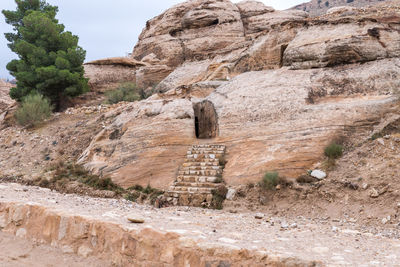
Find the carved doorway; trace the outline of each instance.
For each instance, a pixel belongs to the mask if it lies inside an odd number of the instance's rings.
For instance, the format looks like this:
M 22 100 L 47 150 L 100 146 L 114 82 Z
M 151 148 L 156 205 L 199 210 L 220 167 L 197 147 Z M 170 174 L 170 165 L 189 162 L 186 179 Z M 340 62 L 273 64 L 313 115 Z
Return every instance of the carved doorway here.
M 204 102 L 197 103 L 193 105 L 194 111 L 194 116 L 195 130 L 196 138 L 201 139 L 209 139 L 213 138 L 217 136 L 218 128 L 218 121 L 217 114 L 214 107 L 213 103 L 207 100 L 203 101 Z

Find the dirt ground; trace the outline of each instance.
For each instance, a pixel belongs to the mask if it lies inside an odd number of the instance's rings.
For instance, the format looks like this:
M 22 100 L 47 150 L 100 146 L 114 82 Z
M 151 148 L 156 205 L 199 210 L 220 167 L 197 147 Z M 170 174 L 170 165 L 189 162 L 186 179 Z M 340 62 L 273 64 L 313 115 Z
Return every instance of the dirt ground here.
M 0 266 L 5 267 L 24 267 L 28 266 L 33 267 L 71 266 L 82 267 L 102 267 L 111 266 L 109 262 L 102 261 L 93 257 L 85 258 L 80 257 L 74 254 L 68 254 L 59 249 L 54 248 L 44 244 L 40 244 L 24 239 L 18 238 L 8 233 L 0 232 Z
M 149 206 L 136 204 L 125 200 L 93 198 L 75 195 L 61 194 L 43 188 L 24 186 L 17 184 L 0 184 L 0 202 L 7 203 L 28 203 L 42 206 L 48 209 L 61 211 L 65 214 L 70 214 L 98 221 L 115 223 L 129 229 L 141 230 L 147 227 L 163 232 L 172 232 L 194 241 L 197 246 L 204 247 L 224 246 L 234 249 L 244 248 L 284 258 L 292 257 L 306 261 L 315 261 L 324 263 L 331 266 L 400 266 L 400 251 L 399 230 L 394 228 L 389 230 L 375 227 L 367 227 L 357 222 L 338 220 L 331 218 L 309 218 L 308 213 L 294 218 L 289 218 L 268 213 L 250 212 L 233 213 L 228 211 L 221 211 L 198 208 L 180 207 L 172 207 L 159 209 Z M 145 220 L 145 224 L 135 225 L 129 223 L 128 217 Z M 11 256 L 23 262 L 24 258 L 17 258 L 27 252 L 19 252 Z M 7 247 L 5 242 L 1 247 Z M 13 260 L 7 257 L 7 261 Z

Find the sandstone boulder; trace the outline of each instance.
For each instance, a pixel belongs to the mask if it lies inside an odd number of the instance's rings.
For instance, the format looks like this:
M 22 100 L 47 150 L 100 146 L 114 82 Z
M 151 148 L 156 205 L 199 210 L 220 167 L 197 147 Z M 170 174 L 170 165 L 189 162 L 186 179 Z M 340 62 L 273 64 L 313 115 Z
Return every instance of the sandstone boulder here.
M 392 29 L 389 25 L 370 21 L 366 21 L 361 23 L 326 24 L 310 26 L 299 31 L 293 41 L 290 42 L 284 53 L 283 62 L 285 66 L 289 66 L 294 69 L 301 69 L 327 67 L 337 65 L 371 61 L 384 58 L 397 57 L 400 55 L 400 32 Z
M 228 53 L 240 46 L 244 39 L 244 35 L 243 26 L 238 8 L 228 0 L 219 1 L 213 0 L 191 0 L 175 6 L 165 12 L 161 15 L 147 22 L 146 27 L 140 35 L 138 44 L 134 47 L 133 56 L 135 59 L 140 60 L 152 53 L 161 60 L 160 64 L 164 64 L 170 67 L 176 67 L 186 60 L 196 60 L 209 58 L 219 54 Z
M 301 23 L 308 17 L 308 13 L 300 11 L 294 10 L 287 10 L 281 11 L 269 12 L 258 15 L 252 16 L 245 18 L 243 18 L 243 22 L 246 34 L 251 36 L 260 32 L 266 31 L 270 30 L 273 26 L 285 24 L 290 23 Z
M 274 8 L 267 6 L 265 6 L 262 2 L 258 1 L 250 0 L 245 0 L 247 1 L 242 1 L 235 5 L 239 8 L 239 10 L 242 18 L 246 18 L 254 16 L 262 15 L 262 14 L 274 12 L 275 10 Z
M 119 83 L 124 82 L 131 82 L 136 83 L 136 70 L 140 67 L 146 66 L 146 64 L 142 62 L 137 61 L 131 58 L 121 57 L 114 58 L 109 58 L 88 62 L 84 64 L 85 73 L 85 77 L 89 79 L 89 84 L 93 90 L 99 91 L 110 89 L 117 87 Z

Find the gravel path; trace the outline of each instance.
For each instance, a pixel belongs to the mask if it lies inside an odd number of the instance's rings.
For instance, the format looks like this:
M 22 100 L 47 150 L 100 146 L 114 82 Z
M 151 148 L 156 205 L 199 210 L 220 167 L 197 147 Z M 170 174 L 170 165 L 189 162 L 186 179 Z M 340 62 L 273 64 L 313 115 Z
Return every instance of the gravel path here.
M 48 207 L 69 214 L 78 215 L 103 221 L 114 222 L 130 229 L 139 229 L 150 227 L 156 230 L 174 232 L 193 240 L 201 247 L 209 247 L 220 245 L 236 249 L 243 248 L 260 251 L 272 255 L 287 257 L 295 257 L 305 260 L 315 260 L 323 262 L 330 266 L 400 266 L 400 242 L 397 229 L 390 230 L 368 229 L 355 223 L 326 218 L 318 220 L 312 220 L 305 217 L 299 217 L 291 221 L 266 214 L 248 213 L 234 213 L 197 208 L 177 207 L 158 209 L 149 206 L 139 205 L 125 200 L 107 199 L 100 199 L 71 195 L 65 195 L 42 188 L 23 186 L 16 184 L 0 184 L 0 202 L 17 202 L 35 204 Z M 146 220 L 144 224 L 132 224 L 128 222 L 127 217 Z

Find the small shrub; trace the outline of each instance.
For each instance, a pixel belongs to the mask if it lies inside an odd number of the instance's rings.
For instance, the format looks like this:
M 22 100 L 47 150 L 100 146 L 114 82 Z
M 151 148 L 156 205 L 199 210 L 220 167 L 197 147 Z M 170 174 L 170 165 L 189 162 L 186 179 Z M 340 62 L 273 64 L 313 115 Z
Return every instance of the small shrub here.
M 260 185 L 263 189 L 272 190 L 278 185 L 280 180 L 279 175 L 277 172 L 267 172 L 264 176 L 260 183 Z
M 331 144 L 325 148 L 325 152 L 324 150 L 325 156 L 326 156 L 331 159 L 335 159 L 340 158 L 343 154 L 343 146 L 339 145 L 335 143 L 333 143 Z
M 219 166 L 220 165 L 222 169 L 224 169 L 227 162 L 227 160 L 226 160 L 224 155 L 223 155 L 218 158 L 219 162 Z
M 223 177 L 221 173 L 218 173 L 216 176 L 216 180 L 215 178 L 214 183 L 224 183 Z
M 223 203 L 226 198 L 226 193 L 227 195 L 228 189 L 223 185 L 219 185 L 217 188 L 212 190 L 212 201 L 210 207 L 211 208 L 221 210 L 223 207 Z
M 43 97 L 42 95 L 35 93 L 37 94 L 31 94 L 25 97 L 22 102 L 20 106 L 17 110 L 15 114 L 16 119 L 19 124 L 23 126 L 35 126 L 42 122 L 46 119 L 50 117 L 51 115 L 52 108 L 48 99 Z
M 109 104 L 114 104 L 122 101 L 131 102 L 137 101 L 142 99 L 141 95 L 140 94 L 140 89 L 137 88 L 135 84 L 131 83 L 123 83 L 115 90 L 110 91 L 106 92 L 107 102 Z
M 54 184 L 58 186 L 63 186 L 69 182 L 76 181 L 96 189 L 103 190 L 113 191 L 117 193 L 120 193 L 124 191 L 121 187 L 112 182 L 111 178 L 106 178 L 100 177 L 96 175 L 90 174 L 83 166 L 75 164 L 66 164 L 60 161 L 53 166 L 54 171 L 54 175 L 50 182 L 50 183 Z
M 375 140 L 383 137 L 383 134 L 380 132 L 376 133 L 375 133 L 371 136 L 371 140 Z

